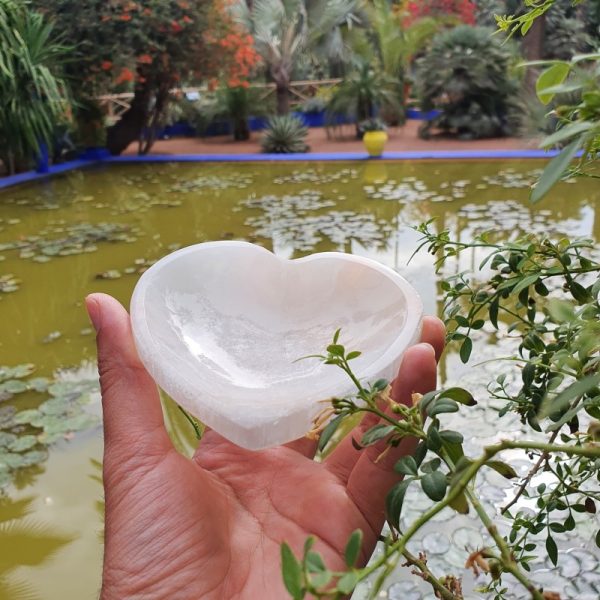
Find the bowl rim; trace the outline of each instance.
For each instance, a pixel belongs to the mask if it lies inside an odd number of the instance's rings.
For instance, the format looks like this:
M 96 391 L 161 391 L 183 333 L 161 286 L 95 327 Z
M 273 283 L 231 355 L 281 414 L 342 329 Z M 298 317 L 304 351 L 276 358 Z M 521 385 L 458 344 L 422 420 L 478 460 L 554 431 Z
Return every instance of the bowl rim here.
M 132 328 L 136 347 L 144 365 L 154 379 L 167 393 L 171 394 L 171 390 L 164 386 L 163 378 L 167 379 L 173 376 L 173 369 L 163 365 L 148 365 L 144 359 L 148 353 L 155 355 L 159 349 L 145 315 L 146 292 L 150 283 L 159 272 L 186 255 L 216 248 L 230 249 L 235 248 L 262 254 L 270 260 L 276 260 L 282 263 L 306 264 L 328 258 L 332 258 L 366 266 L 376 271 L 395 284 L 406 303 L 406 320 L 399 333 L 379 357 L 356 371 L 357 377 L 361 380 L 372 382 L 384 372 L 389 372 L 392 365 L 397 369 L 399 361 L 407 348 L 419 341 L 421 331 L 423 312 L 423 303 L 416 289 L 393 269 L 375 260 L 342 252 L 322 252 L 294 259 L 284 258 L 259 245 L 243 241 L 229 240 L 206 242 L 192 245 L 170 253 L 151 266 L 139 279 L 133 292 L 130 305 Z M 218 406 L 218 398 L 205 390 L 201 395 L 207 413 L 220 413 Z M 305 394 L 302 404 L 306 406 L 316 401 L 323 400 L 322 390 L 317 388 Z M 280 401 L 270 402 L 271 409 L 276 410 L 289 404 L 290 399 L 282 397 Z M 193 383 L 185 375 L 181 374 L 181 380 L 189 386 Z M 210 426 L 210 418 L 202 417 Z M 346 394 L 352 390 L 351 382 Z

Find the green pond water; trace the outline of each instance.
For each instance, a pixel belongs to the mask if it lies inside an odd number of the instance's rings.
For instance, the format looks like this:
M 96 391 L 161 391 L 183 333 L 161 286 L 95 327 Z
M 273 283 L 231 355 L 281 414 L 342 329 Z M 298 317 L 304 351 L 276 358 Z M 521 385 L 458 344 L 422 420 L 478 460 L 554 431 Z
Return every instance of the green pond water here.
M 155 260 L 182 246 L 210 240 L 241 239 L 258 243 L 289 259 L 317 251 L 340 250 L 374 258 L 398 270 L 420 290 L 427 313 L 439 312 L 439 288 L 431 257 L 422 253 L 407 264 L 420 236 L 410 227 L 435 217 L 435 229 L 449 228 L 452 237 L 465 241 L 486 230 L 493 230 L 499 239 L 533 232 L 600 238 L 600 187 L 592 179 L 560 184 L 542 204 L 532 207 L 527 200 L 529 188 L 544 163 L 534 161 L 440 162 L 246 164 L 160 164 L 112 166 L 72 172 L 43 182 L 0 191 L 0 366 L 28 365 L 14 371 L 0 370 L 0 526 L 0 599 L 39 598 L 47 599 L 96 598 L 100 583 L 102 515 L 100 407 L 95 385 L 95 343 L 81 300 L 93 290 L 112 294 L 127 305 L 139 274 Z M 166 406 L 174 438 L 182 450 L 190 450 L 191 430 L 174 416 L 172 404 Z M 441 366 L 442 379 L 453 379 L 465 372 L 451 352 Z M 480 258 L 474 251 L 446 269 L 458 271 L 475 267 Z

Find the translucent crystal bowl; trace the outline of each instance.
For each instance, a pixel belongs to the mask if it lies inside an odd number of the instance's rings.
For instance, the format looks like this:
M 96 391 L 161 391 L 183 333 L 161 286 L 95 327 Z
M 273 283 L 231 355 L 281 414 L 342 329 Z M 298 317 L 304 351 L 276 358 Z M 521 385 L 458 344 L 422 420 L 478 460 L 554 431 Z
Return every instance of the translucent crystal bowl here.
M 349 350 L 360 350 L 363 354 L 351 364 L 362 382 L 394 378 L 405 350 L 419 339 L 423 306 L 417 292 L 396 272 L 372 260 L 341 253 L 321 253 L 294 260 L 281 259 L 265 249 L 247 242 L 207 242 L 186 248 L 165 257 L 144 273 L 135 289 L 131 304 L 131 318 L 135 341 L 142 362 L 158 384 L 186 410 L 232 442 L 249 449 L 261 449 L 301 438 L 311 427 L 314 417 L 326 406 L 323 401 L 351 393 L 354 386 L 338 367 L 323 365 L 318 359 L 297 360 L 307 355 L 323 353 L 337 328 L 341 328 L 340 341 Z

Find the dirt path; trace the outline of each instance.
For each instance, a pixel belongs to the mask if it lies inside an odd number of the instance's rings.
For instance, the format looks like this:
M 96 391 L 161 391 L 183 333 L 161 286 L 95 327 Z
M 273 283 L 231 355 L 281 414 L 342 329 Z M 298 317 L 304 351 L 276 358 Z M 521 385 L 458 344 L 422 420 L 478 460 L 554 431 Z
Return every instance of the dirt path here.
M 502 138 L 468 141 L 462 141 L 454 139 L 443 139 L 423 140 L 418 137 L 417 132 L 420 121 L 408 121 L 404 127 L 390 128 L 386 151 L 392 152 L 433 150 L 437 151 L 508 150 L 531 149 L 538 147 L 535 140 L 516 138 Z M 260 133 L 254 132 L 249 141 L 237 142 L 227 136 L 204 138 L 178 138 L 157 141 L 152 150 L 152 154 L 165 154 L 169 155 L 180 154 L 247 154 L 260 152 Z M 313 128 L 309 130 L 308 142 L 313 153 L 364 152 L 362 141 L 355 139 L 353 126 L 346 126 L 328 134 L 324 128 Z M 124 154 L 137 154 L 137 144 L 131 144 Z

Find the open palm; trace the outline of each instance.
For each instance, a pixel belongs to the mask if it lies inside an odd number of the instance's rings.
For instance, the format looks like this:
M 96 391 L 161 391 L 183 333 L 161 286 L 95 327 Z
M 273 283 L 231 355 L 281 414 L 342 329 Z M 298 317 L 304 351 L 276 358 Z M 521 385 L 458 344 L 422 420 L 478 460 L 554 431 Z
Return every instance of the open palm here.
M 410 439 L 376 462 L 382 448 L 375 446 L 359 451 L 352 446 L 351 436 L 358 437 L 376 422 L 368 415 L 322 464 L 314 461 L 315 442 L 304 439 L 279 447 L 257 452 L 241 449 L 212 431 L 207 432 L 192 460 L 176 453 L 166 432 L 156 385 L 141 364 L 134 347 L 127 312 L 115 299 L 96 293 L 87 299 L 88 310 L 98 333 L 98 354 L 103 403 L 105 443 L 104 478 L 106 508 L 105 549 L 102 600 L 131 598 L 183 600 L 208 599 L 281 599 L 286 597 L 280 569 L 280 545 L 284 540 L 299 554 L 308 535 L 317 536 L 316 549 L 322 553 L 328 568 L 343 570 L 343 550 L 352 530 L 361 529 L 365 537 L 360 561 L 364 564 L 371 555 L 384 521 L 384 497 L 398 479 L 391 466 L 413 448 Z M 425 392 L 435 388 L 436 359 L 443 347 L 444 329 L 439 319 L 425 318 L 421 343 L 407 351 L 399 375 L 392 386 L 392 395 L 397 402 L 409 403 L 412 392 Z

